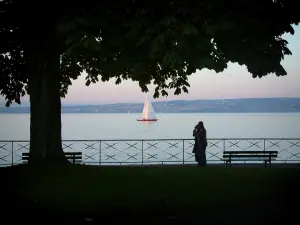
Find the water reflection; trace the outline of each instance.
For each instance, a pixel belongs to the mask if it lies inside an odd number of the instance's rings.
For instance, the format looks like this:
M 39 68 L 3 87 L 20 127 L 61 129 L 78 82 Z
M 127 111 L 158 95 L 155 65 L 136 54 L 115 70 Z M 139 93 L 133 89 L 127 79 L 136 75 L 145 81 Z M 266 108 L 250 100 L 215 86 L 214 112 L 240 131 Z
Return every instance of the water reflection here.
M 139 121 L 143 126 L 143 127 L 148 129 L 149 128 L 152 126 L 154 126 L 155 123 L 157 123 L 157 121 Z

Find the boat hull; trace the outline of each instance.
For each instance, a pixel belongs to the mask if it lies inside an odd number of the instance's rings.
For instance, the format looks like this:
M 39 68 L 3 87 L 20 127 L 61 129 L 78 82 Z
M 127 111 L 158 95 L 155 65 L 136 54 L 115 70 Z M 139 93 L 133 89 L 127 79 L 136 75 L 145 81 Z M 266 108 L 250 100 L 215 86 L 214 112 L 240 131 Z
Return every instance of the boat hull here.
M 159 119 L 137 119 L 137 121 L 143 121 L 141 122 L 146 121 L 157 121 Z

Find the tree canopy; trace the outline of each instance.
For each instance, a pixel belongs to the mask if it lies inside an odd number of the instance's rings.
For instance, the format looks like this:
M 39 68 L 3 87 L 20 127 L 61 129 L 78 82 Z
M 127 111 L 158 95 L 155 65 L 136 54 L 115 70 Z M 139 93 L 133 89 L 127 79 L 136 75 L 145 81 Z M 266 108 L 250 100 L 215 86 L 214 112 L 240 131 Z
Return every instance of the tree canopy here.
M 72 79 L 76 79 L 83 71 L 87 72 L 86 85 L 100 80 L 107 81 L 111 78 L 117 78 L 117 85 L 124 79 L 130 79 L 138 82 L 143 91 L 147 91 L 147 86 L 152 80 L 156 86 L 155 97 L 161 95 L 167 95 L 167 89 L 175 87 L 175 94 L 180 94 L 181 90 L 188 92 L 188 76 L 204 68 L 222 72 L 227 66 L 228 62 L 235 62 L 246 66 L 249 72 L 255 77 L 261 77 L 271 73 L 282 76 L 287 74 L 281 63 L 285 55 L 291 54 L 286 41 L 281 36 L 286 32 L 294 33 L 292 26 L 300 21 L 299 15 L 295 9 L 295 3 L 290 0 L 195 0 L 162 0 L 158 1 L 128 0 L 113 0 L 104 2 L 94 1 L 86 1 L 82 3 L 76 3 L 68 1 L 40 3 L 36 1 L 4 0 L 0 2 L 0 90 L 2 95 L 6 97 L 8 105 L 14 101 L 20 104 L 20 97 L 27 93 L 28 78 L 31 72 L 27 69 L 30 58 L 26 56 L 26 49 L 34 49 L 39 52 L 41 58 L 46 57 L 46 53 L 42 47 L 47 44 L 47 38 L 43 38 L 43 34 L 49 35 L 52 29 L 55 34 L 56 43 L 50 48 L 55 48 L 60 54 L 61 96 L 65 96 Z
M 68 0 L 63 1 L 9 0 L 1 0 L 0 8 L 0 91 L 7 101 L 7 107 L 13 102 L 20 103 L 21 96 L 28 94 L 30 98 L 30 163 L 35 164 L 66 162 L 63 151 L 61 136 L 61 98 L 67 94 L 68 88 L 83 71 L 87 72 L 86 85 L 100 81 L 107 81 L 114 77 L 118 85 L 124 78 L 137 81 L 144 92 L 148 91 L 147 85 L 153 82 L 156 86 L 154 97 L 167 94 L 167 89 L 175 89 L 175 95 L 189 90 L 188 76 L 204 68 L 220 72 L 224 70 L 229 62 L 235 62 L 246 66 L 253 77 L 261 77 L 271 73 L 282 76 L 287 74 L 281 63 L 285 55 L 292 54 L 282 36 L 285 32 L 294 33 L 292 26 L 300 21 L 300 14 L 295 11 L 296 3 L 290 0 L 158 0 L 151 1 L 147 0 L 72 1 Z

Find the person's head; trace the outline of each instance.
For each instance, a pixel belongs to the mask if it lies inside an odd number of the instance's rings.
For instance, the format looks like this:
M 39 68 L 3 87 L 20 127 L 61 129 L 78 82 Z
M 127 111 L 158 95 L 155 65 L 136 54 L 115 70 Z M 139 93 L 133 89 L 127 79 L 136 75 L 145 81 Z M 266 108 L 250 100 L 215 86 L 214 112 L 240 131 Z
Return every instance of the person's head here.
M 197 125 L 199 129 L 200 128 L 204 128 L 204 125 L 202 121 L 199 121 Z

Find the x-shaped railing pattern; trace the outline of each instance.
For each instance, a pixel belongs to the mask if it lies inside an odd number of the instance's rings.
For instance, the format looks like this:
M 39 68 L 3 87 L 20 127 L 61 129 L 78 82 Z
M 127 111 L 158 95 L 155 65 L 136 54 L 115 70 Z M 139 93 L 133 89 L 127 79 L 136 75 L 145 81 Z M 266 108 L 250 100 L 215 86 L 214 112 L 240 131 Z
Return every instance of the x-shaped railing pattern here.
M 184 153 L 183 150 L 183 140 L 157 140 L 159 141 L 153 140 L 146 140 L 148 141 L 143 141 L 148 145 L 144 150 L 144 151 L 147 157 L 146 160 L 150 161 L 154 160 L 155 161 L 159 161 L 163 153 L 165 157 L 164 157 L 166 161 L 177 161 L 182 162 Z M 163 143 L 168 146 L 166 147 L 162 146 L 164 145 L 158 146 L 158 145 Z M 159 151 L 156 152 L 151 152 L 154 150 L 150 148 L 153 148 Z M 173 152 L 169 152 L 170 149 Z
M 222 157 L 221 154 L 224 148 L 223 146 L 220 147 L 219 145 L 223 145 L 224 144 L 224 140 L 210 140 L 209 139 L 206 153 L 207 157 L 207 160 L 212 160 L 219 159 L 219 161 Z M 215 151 L 210 151 L 210 149 L 213 149 L 211 148 L 215 148 Z
M 85 152 L 84 150 L 83 156 L 84 156 L 86 161 L 90 161 L 89 160 L 93 161 L 97 161 L 97 159 L 93 157 L 97 157 L 95 156 L 99 155 L 98 147 L 96 146 L 94 146 L 100 142 L 93 142 L 91 143 L 84 143 L 85 147 L 84 148 Z M 87 152 L 91 153 L 89 154 L 85 153 Z M 89 150 L 91 151 L 86 151 Z
M 298 139 L 294 140 L 266 140 L 266 141 L 269 145 L 266 149 L 278 150 L 279 154 L 279 159 L 281 159 L 287 161 L 291 160 L 291 159 L 300 161 L 300 140 L 296 140 Z M 288 153 L 291 155 L 288 157 L 283 157 L 284 153 Z M 291 151 L 293 146 L 294 147 L 299 151 L 293 152 Z M 287 145 L 288 146 L 281 145 L 281 144 L 285 142 Z
M 9 163 L 9 159 L 8 158 L 11 154 L 9 148 L 10 144 L 9 146 L 10 143 L 8 142 L 3 142 L 1 143 L 0 141 L 0 164 L 5 163 Z
M 133 160 L 138 162 L 138 156 L 141 155 L 140 148 L 136 146 L 142 142 L 138 140 L 131 141 L 129 140 L 125 141 L 102 141 L 102 146 L 104 147 L 100 150 L 104 152 L 103 153 L 104 158 L 102 158 L 104 163 L 112 161 L 108 161 L 110 160 L 114 160 L 112 162 L 120 162 L 118 158 L 117 157 L 122 154 L 126 157 L 121 160 L 121 162 L 125 162 Z M 124 144 L 120 146 L 121 150 L 116 146 L 121 143 L 122 144 Z M 110 149 L 114 150 L 111 154 L 111 152 L 106 153 L 106 151 L 112 150 Z M 132 148 L 133 149 L 137 150 L 134 152 L 132 152 Z
M 229 150 L 249 151 L 254 150 L 266 150 L 265 147 L 265 139 L 235 139 L 229 140 L 231 139 L 225 139 L 224 142 L 224 149 Z
M 22 162 L 22 158 L 21 154 L 24 152 L 29 152 L 30 144 L 29 142 L 13 142 L 13 147 L 14 153 L 13 155 L 17 157 L 13 157 L 13 163 L 20 163 Z
M 125 163 L 130 162 L 139 163 L 164 162 L 176 162 L 181 163 L 190 162 L 194 162 L 194 155 L 192 152 L 195 141 L 192 139 L 150 139 L 146 140 L 67 140 L 62 142 L 63 151 L 77 151 L 83 153 L 83 163 Z M 207 161 L 219 161 L 224 150 L 277 150 L 279 153 L 278 161 L 295 161 L 300 162 L 300 139 L 274 139 L 276 138 L 264 139 L 255 138 L 251 139 L 234 138 L 230 139 L 208 139 L 208 145 L 206 151 Z M 0 165 L 8 165 L 21 163 L 22 153 L 29 152 L 30 145 L 29 141 L 0 141 Z

